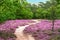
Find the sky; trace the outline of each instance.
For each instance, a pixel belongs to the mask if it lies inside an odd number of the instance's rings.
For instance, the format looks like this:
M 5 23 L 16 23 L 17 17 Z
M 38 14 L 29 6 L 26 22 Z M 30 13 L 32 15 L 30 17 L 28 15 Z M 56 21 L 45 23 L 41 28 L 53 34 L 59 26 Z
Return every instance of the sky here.
M 33 4 L 40 2 L 44 2 L 48 0 L 26 0 L 30 3 L 32 4 L 35 3 Z

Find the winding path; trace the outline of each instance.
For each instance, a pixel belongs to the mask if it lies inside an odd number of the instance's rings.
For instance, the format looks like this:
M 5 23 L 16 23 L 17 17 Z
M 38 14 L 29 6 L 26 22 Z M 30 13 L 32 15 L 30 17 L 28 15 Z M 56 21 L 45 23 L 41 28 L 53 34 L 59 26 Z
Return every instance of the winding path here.
M 17 28 L 14 34 L 17 36 L 16 40 L 34 40 L 34 37 L 33 39 L 32 35 L 23 34 L 23 29 L 24 31 L 25 27 L 28 27 L 30 25 L 36 24 L 40 22 L 37 20 L 31 20 L 37 22 L 35 23 L 29 23 L 29 25 L 21 26 L 23 27 L 19 26 L 19 28 Z

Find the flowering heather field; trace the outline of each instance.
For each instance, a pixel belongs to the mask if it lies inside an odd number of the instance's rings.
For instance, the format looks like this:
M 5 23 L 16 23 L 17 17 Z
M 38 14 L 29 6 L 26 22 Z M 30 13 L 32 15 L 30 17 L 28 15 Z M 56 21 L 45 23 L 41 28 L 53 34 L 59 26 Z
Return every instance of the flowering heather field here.
M 54 25 L 55 23 L 54 27 L 54 31 L 52 31 L 52 26 L 53 28 L 52 21 L 50 20 L 40 20 L 42 21 L 34 25 L 30 25 L 30 26 L 25 28 L 24 31 L 24 33 L 31 34 L 33 38 L 34 36 L 35 40 L 60 40 L 60 20 L 55 20 Z
M 0 40 L 15 40 L 16 36 L 15 37 L 14 33 L 17 27 L 18 29 L 18 25 L 19 26 L 29 25 L 27 24 L 32 23 L 36 21 L 28 20 L 10 20 L 8 21 L 7 21 L 4 23 L 0 25 Z
M 60 20 L 55 20 L 54 25 L 54 31 L 52 31 L 52 26 L 53 28 L 52 21 L 50 20 L 40 20 L 39 23 L 31 25 L 25 28 L 23 32 L 26 34 L 31 34 L 32 36 L 32 38 L 33 36 L 35 40 L 60 40 Z M 10 20 L 8 21 L 7 21 L 4 23 L 0 25 L 0 40 L 16 40 L 16 35 L 15 37 L 14 33 L 17 27 L 18 29 L 18 26 L 22 26 L 27 25 L 30 23 L 35 23 L 35 21 L 29 20 Z

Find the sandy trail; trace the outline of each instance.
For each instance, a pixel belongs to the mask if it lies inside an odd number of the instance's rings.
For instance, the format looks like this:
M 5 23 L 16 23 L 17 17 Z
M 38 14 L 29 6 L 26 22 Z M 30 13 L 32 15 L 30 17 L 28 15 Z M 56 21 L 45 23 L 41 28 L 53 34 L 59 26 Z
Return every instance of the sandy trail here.
M 32 35 L 23 34 L 23 29 L 24 31 L 25 27 L 28 27 L 30 25 L 36 24 L 40 22 L 37 20 L 32 20 L 36 22 L 37 23 L 29 23 L 29 25 L 26 25 L 21 27 L 21 26 L 18 28 L 16 30 L 14 34 L 17 36 L 16 40 L 34 40 L 34 37 L 33 39 Z

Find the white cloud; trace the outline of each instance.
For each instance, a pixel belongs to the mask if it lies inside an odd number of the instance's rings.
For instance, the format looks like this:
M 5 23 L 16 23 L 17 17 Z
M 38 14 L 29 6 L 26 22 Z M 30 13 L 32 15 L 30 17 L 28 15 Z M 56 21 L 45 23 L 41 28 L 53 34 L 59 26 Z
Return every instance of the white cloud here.
M 39 3 L 30 3 L 31 5 L 34 4 L 38 6 Z

